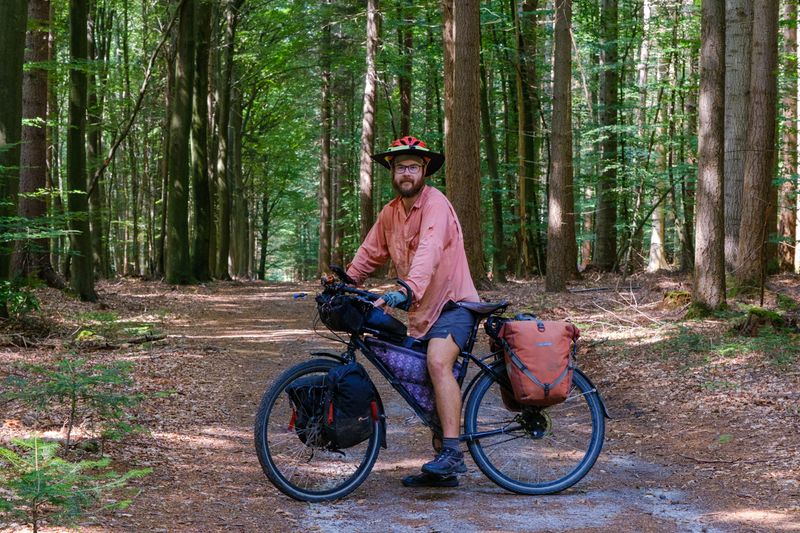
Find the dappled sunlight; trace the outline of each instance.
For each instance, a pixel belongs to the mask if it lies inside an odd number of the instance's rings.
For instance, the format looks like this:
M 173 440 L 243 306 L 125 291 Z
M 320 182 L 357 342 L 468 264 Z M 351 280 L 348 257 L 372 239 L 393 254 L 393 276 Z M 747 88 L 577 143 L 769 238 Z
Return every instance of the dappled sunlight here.
M 199 335 L 185 334 L 180 336 L 184 338 L 212 340 L 219 339 L 240 339 L 238 340 L 258 339 L 266 341 L 277 341 L 296 340 L 300 338 L 304 338 L 315 334 L 313 331 L 304 329 L 284 329 L 266 332 L 262 332 L 243 330 L 237 330 L 235 334 L 226 334 L 218 333 L 211 335 Z
M 792 513 L 785 513 L 747 508 L 725 512 L 713 513 L 714 521 L 732 525 L 754 527 L 761 531 L 800 531 L 800 514 L 796 511 Z

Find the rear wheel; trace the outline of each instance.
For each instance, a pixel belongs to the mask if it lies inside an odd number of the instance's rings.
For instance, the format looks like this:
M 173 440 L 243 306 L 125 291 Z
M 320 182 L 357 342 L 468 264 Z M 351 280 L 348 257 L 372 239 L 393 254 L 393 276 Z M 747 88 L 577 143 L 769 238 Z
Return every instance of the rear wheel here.
M 372 435 L 364 442 L 343 450 L 329 450 L 320 442 L 321 420 L 316 419 L 313 413 L 298 413 L 286 389 L 293 384 L 311 382 L 327 375 L 328 370 L 342 363 L 327 359 L 315 359 L 290 368 L 282 374 L 264 394 L 255 420 L 255 447 L 262 469 L 272 483 L 285 494 L 298 500 L 313 502 L 327 501 L 342 498 L 354 490 L 364 481 L 371 470 L 379 454 L 382 419 L 375 420 Z M 303 429 L 297 425 L 299 419 L 309 420 Z
M 605 421 L 597 392 L 583 376 L 574 371 L 572 388 L 565 402 L 545 408 L 525 407 L 517 413 L 506 408 L 501 397 L 501 386 L 492 374 L 485 374 L 476 384 L 468 400 L 465 415 L 465 434 L 473 436 L 468 443 L 470 452 L 475 462 L 485 475 L 503 488 L 517 493 L 533 495 L 550 494 L 562 491 L 576 483 L 588 473 L 599 455 L 603 444 Z M 499 376 L 506 376 L 502 361 L 492 367 Z

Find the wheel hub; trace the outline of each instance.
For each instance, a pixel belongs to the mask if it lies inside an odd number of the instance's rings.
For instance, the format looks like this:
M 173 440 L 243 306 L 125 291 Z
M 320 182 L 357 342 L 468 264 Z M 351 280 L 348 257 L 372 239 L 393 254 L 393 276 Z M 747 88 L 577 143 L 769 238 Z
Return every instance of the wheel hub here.
M 523 429 L 531 438 L 535 440 L 543 438 L 550 433 L 551 425 L 551 420 L 547 413 L 538 408 L 525 408 L 517 418 Z

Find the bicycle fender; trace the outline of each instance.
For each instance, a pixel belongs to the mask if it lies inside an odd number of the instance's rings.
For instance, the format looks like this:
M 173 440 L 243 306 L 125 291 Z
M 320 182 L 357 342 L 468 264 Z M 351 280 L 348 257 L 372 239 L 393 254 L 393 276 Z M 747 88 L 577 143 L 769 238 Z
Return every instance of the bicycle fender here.
M 375 396 L 381 421 L 381 447 L 387 450 L 386 427 L 386 418 L 384 406 L 380 395 L 373 381 L 372 383 L 373 391 Z M 333 359 L 343 363 L 347 362 L 346 358 L 339 354 L 328 352 L 311 352 L 310 355 L 320 357 L 324 357 Z
M 579 373 L 589 384 L 597 395 L 599 401 L 602 408 L 604 417 L 610 420 L 613 420 L 609 413 L 606 405 L 599 391 L 592 381 L 584 372 L 577 368 L 574 368 L 573 371 Z

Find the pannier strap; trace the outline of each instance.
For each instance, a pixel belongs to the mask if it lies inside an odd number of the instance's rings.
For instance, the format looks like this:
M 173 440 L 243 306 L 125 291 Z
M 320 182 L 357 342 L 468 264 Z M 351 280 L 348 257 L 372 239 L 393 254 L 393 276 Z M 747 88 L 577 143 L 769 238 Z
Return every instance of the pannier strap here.
M 550 390 L 557 386 L 568 374 L 571 369 L 573 369 L 572 358 L 574 351 L 574 347 L 570 351 L 568 364 L 556 380 L 548 384 L 543 383 L 539 380 L 535 376 L 515 353 L 509 344 L 504 338 L 499 338 L 500 341 L 510 357 L 515 366 L 527 377 L 533 382 L 544 390 L 545 397 L 549 396 Z

